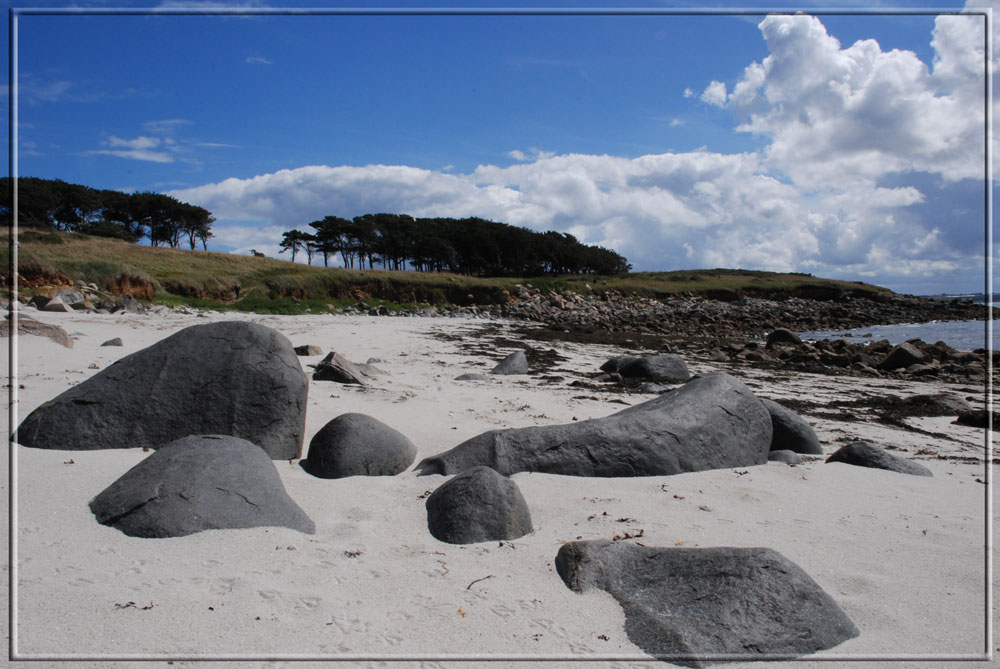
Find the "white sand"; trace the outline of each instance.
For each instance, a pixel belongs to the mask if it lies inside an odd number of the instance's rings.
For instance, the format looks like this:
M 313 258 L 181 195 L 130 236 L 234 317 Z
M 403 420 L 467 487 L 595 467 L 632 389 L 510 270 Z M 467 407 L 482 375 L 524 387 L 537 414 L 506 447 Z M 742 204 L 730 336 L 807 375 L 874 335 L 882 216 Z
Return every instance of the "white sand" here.
M 595 479 L 523 473 L 513 476 L 532 511 L 535 532 L 513 542 L 457 546 L 439 542 L 427 530 L 424 497 L 447 479 L 440 476 L 355 477 L 338 480 L 313 479 L 295 463 L 275 462 L 289 494 L 317 524 L 315 536 L 281 528 L 205 532 L 177 539 L 135 539 L 95 522 L 87 502 L 147 454 L 138 449 L 73 452 L 14 447 L 17 532 L 13 630 L 17 658 L 47 658 L 31 666 L 113 666 L 152 666 L 120 660 L 159 659 L 153 666 L 184 666 L 199 658 L 217 666 L 319 666 L 338 659 L 346 666 L 454 666 L 460 658 L 490 657 L 517 666 L 533 659 L 603 658 L 591 666 L 660 667 L 627 639 L 620 606 L 605 592 L 573 593 L 560 580 L 552 563 L 561 543 L 643 530 L 646 546 L 765 546 L 779 551 L 809 573 L 857 624 L 861 636 L 815 656 L 879 667 L 895 657 L 915 660 L 902 666 L 939 666 L 932 656 L 979 658 L 987 651 L 987 522 L 991 509 L 984 465 L 915 454 L 922 449 L 983 459 L 985 431 L 951 425 L 949 418 L 915 420 L 912 424 L 954 437 L 948 441 L 878 424 L 810 419 L 829 453 L 847 438 L 866 438 L 920 460 L 935 473 L 932 479 L 815 461 L 794 467 L 781 464 L 649 478 Z M 186 326 L 226 318 L 249 318 L 282 331 L 295 345 L 313 343 L 360 362 L 376 356 L 387 374 L 367 389 L 310 380 L 306 443 L 329 420 L 346 411 L 367 413 L 408 435 L 419 448 L 418 459 L 444 451 L 489 428 L 553 424 L 607 415 L 624 407 L 610 398 L 634 404 L 651 396 L 607 395 L 568 386 L 622 350 L 610 347 L 548 344 L 570 358 L 558 366 L 566 380 L 548 384 L 531 377 L 498 377 L 483 383 L 453 381 L 461 372 L 489 370 L 495 361 L 465 352 L 460 341 L 436 339 L 434 333 L 457 335 L 484 326 L 486 321 L 408 318 L 46 314 L 26 311 L 32 318 L 64 326 L 76 340 L 71 350 L 34 335 L 17 338 L 20 419 L 41 403 L 113 362 Z M 693 371 L 724 369 L 742 378 L 763 397 L 840 397 L 864 393 L 905 395 L 949 390 L 982 406 L 982 388 L 770 372 L 688 359 Z M 815 659 L 791 666 L 835 666 Z M 118 335 L 125 347 L 99 346 Z

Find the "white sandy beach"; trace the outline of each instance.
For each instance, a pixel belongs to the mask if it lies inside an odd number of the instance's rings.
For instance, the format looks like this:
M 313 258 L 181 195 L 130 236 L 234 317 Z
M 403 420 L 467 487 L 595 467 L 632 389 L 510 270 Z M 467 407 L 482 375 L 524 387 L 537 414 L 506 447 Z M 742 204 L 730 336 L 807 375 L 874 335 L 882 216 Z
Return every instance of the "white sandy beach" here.
M 831 666 L 830 659 L 879 667 L 896 658 L 912 658 L 905 666 L 940 666 L 933 658 L 982 658 L 987 650 L 987 582 L 989 504 L 983 430 L 952 425 L 950 417 L 914 419 L 914 425 L 952 437 L 945 440 L 884 425 L 809 418 L 829 455 L 846 440 L 867 439 L 919 461 L 933 471 L 933 479 L 814 461 L 658 477 L 606 479 L 523 473 L 512 476 L 529 504 L 535 532 L 518 540 L 457 546 L 437 541 L 428 531 L 423 498 L 447 479 L 441 475 L 315 479 L 294 462 L 274 462 L 289 494 L 317 524 L 314 536 L 282 528 L 210 531 L 176 539 L 138 539 L 96 523 L 87 502 L 148 454 L 139 449 L 74 452 L 13 447 L 16 581 L 9 628 L 17 659 L 47 659 L 40 666 L 130 666 L 145 658 L 182 667 L 200 660 L 220 666 L 311 666 L 339 660 L 346 666 L 454 666 L 460 659 L 493 658 L 517 666 L 535 659 L 600 659 L 594 666 L 627 667 L 667 666 L 649 658 L 625 636 L 623 610 L 610 595 L 595 591 L 578 594 L 565 587 L 552 562 L 562 543 L 644 530 L 640 541 L 647 546 L 760 546 L 775 549 L 800 566 L 839 604 L 861 631 L 859 637 L 789 666 Z M 310 380 L 305 444 L 329 420 L 348 411 L 368 414 L 402 432 L 418 446 L 417 462 L 491 428 L 555 424 L 607 415 L 644 400 L 652 395 L 605 395 L 571 385 L 623 350 L 609 346 L 535 343 L 568 356 L 557 368 L 564 381 L 544 382 L 530 376 L 493 377 L 489 382 L 454 382 L 462 372 L 488 371 L 496 361 L 473 355 L 434 333 L 458 334 L 482 327 L 486 320 L 326 316 L 50 314 L 30 311 L 27 316 L 64 327 L 76 341 L 71 350 L 36 335 L 17 338 L 17 409 L 20 417 L 110 363 L 189 325 L 224 319 L 250 319 L 277 329 L 295 345 L 312 343 L 361 363 L 373 357 L 385 373 L 369 388 Z M 688 359 L 693 373 L 722 368 L 742 379 L 761 396 L 774 399 L 889 393 L 901 396 L 946 391 L 982 407 L 982 387 L 783 373 Z M 929 453 L 976 458 L 979 462 L 940 459 Z M 120 336 L 124 347 L 99 346 Z M 299 358 L 304 366 L 321 358 Z

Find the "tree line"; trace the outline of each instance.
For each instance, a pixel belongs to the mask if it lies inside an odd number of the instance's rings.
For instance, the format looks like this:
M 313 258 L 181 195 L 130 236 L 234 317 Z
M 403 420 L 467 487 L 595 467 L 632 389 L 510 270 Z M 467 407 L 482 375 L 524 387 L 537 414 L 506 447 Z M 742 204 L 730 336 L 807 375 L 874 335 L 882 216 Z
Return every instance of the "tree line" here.
M 118 238 L 135 243 L 147 237 L 152 246 L 164 245 L 176 249 L 186 237 L 192 251 L 198 242 L 207 250 L 207 239 L 212 237 L 211 227 L 215 220 L 208 210 L 178 200 L 168 195 L 150 192 L 125 193 L 113 190 L 100 190 L 59 180 L 51 180 L 32 177 L 21 177 L 17 179 L 18 195 L 18 225 L 77 232 L 98 236 Z M 9 177 L 0 178 L 0 216 L 9 225 L 12 220 L 13 198 L 13 184 Z
M 295 229 L 284 232 L 280 244 L 281 252 L 290 251 L 293 263 L 298 252 L 304 252 L 310 265 L 315 256 L 322 256 L 324 265 L 328 267 L 330 257 L 339 255 L 344 267 L 374 268 L 377 262 L 385 269 L 400 270 L 409 266 L 418 271 L 448 272 L 482 276 L 536 276 L 544 274 L 616 274 L 629 272 L 631 266 L 624 257 L 606 248 L 581 244 L 573 235 L 551 231 L 542 233 L 511 225 L 477 218 L 416 218 L 403 214 L 378 213 L 359 216 L 349 219 L 330 215 L 308 224 L 315 231 L 310 233 Z

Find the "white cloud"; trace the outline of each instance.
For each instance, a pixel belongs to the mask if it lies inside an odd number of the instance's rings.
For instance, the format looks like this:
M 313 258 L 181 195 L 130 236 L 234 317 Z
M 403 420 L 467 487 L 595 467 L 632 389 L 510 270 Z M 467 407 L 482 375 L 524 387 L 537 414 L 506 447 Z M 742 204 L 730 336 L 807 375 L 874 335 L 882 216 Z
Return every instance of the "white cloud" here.
M 805 188 L 818 188 L 827 184 L 874 183 L 886 175 L 914 171 L 931 172 L 949 181 L 983 177 L 983 148 L 984 129 L 981 58 L 978 72 L 966 55 L 976 51 L 974 16 L 939 16 L 934 44 L 941 47 L 933 75 L 913 52 L 894 50 L 884 53 L 875 40 L 862 40 L 844 49 L 816 17 L 771 15 L 758 24 L 771 52 L 762 62 L 749 65 L 727 101 L 743 118 L 741 130 L 769 137 L 768 164 Z
M 107 148 L 88 151 L 83 155 L 108 155 L 121 158 L 137 160 L 146 162 L 169 163 L 175 160 L 173 155 L 163 150 L 155 150 L 163 144 L 162 139 L 145 136 L 140 136 L 133 139 L 126 139 L 111 135 L 102 142 Z
M 176 133 L 178 129 L 184 126 L 192 124 L 192 121 L 184 119 L 163 119 L 144 122 L 142 125 L 147 132 L 158 135 L 167 135 Z
M 711 105 L 721 107 L 725 106 L 727 98 L 726 86 L 723 82 L 717 81 L 712 81 L 701 94 L 700 99 L 704 102 Z
M 939 17 L 932 40 L 937 56 L 930 68 L 908 51 L 884 51 L 871 39 L 843 47 L 814 16 L 770 16 L 759 24 L 770 53 L 761 62 L 748 64 L 730 93 L 721 81 L 710 82 L 699 99 L 735 111 L 741 131 L 756 133 L 770 142 L 762 151 L 728 155 L 705 150 L 626 157 L 552 153 L 533 148 L 508 151 L 512 166 L 481 165 L 467 175 L 398 165 L 312 166 L 174 191 L 172 195 L 214 211 L 222 235 L 215 241 L 242 250 L 276 248 L 281 232 L 328 215 L 350 217 L 379 210 L 421 216 L 481 217 L 536 229 L 570 232 L 584 242 L 615 248 L 640 270 L 722 266 L 781 271 L 806 271 L 823 276 L 869 280 L 899 288 L 929 281 L 963 281 L 955 290 L 974 289 L 983 276 L 982 235 L 964 230 L 982 227 L 981 199 L 969 198 L 982 174 L 982 67 L 976 68 L 976 17 Z
M 263 57 L 257 56 L 251 56 L 246 58 L 246 62 L 249 64 L 255 64 L 272 65 L 273 61 L 269 59 Z
M 159 139 L 145 136 L 141 136 L 130 140 L 121 138 L 114 136 L 110 136 L 107 141 L 108 146 L 119 148 L 123 147 L 127 149 L 138 150 L 152 149 L 158 146 L 162 142 Z

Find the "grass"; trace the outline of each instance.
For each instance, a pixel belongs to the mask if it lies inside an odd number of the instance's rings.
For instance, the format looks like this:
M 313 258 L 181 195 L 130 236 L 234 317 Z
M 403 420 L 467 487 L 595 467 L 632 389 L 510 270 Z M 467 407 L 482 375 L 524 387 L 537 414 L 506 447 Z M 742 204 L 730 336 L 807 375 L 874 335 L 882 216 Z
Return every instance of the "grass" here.
M 286 260 L 183 249 L 155 248 L 123 241 L 71 233 L 25 230 L 19 234 L 18 270 L 25 292 L 66 279 L 93 282 L 113 292 L 129 292 L 162 304 L 271 313 L 323 312 L 361 302 L 396 310 L 407 306 L 492 304 L 503 303 L 518 283 L 532 285 L 543 292 L 571 290 L 586 294 L 614 290 L 624 294 L 660 298 L 686 293 L 730 300 L 738 296 L 808 295 L 830 290 L 865 295 L 890 292 L 884 288 L 862 283 L 824 279 L 801 274 L 787 274 L 731 269 L 689 270 L 666 272 L 643 272 L 614 277 L 572 276 L 517 278 L 485 278 L 436 273 L 353 270 L 294 264 Z M 9 283 L 9 251 L 4 244 L 0 249 L 0 278 Z

